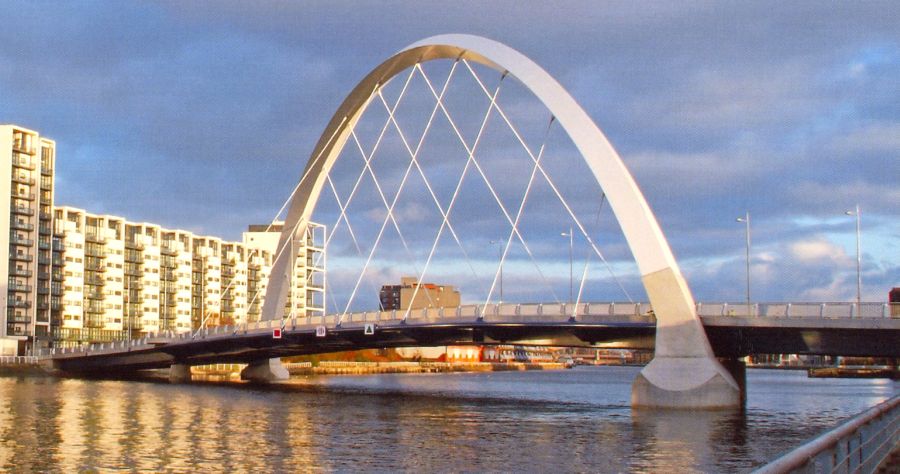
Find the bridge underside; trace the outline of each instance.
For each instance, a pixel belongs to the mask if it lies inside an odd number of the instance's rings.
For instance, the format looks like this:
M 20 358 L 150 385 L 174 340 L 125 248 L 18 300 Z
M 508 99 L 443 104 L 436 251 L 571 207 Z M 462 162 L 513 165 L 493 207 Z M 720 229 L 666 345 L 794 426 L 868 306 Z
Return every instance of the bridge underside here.
M 373 335 L 366 335 L 362 326 L 331 328 L 324 337 L 317 337 L 315 327 L 285 328 L 280 340 L 273 338 L 271 329 L 239 332 L 108 350 L 104 352 L 57 354 L 54 358 L 54 367 L 65 372 L 90 373 L 105 373 L 169 367 L 173 364 L 198 365 L 218 363 L 247 363 L 264 359 L 362 349 L 471 344 L 509 344 L 654 350 L 655 323 L 650 317 L 642 321 L 596 324 L 573 322 L 548 324 L 496 323 L 480 323 L 410 324 L 394 323 L 379 325 Z M 896 343 L 900 335 L 900 328 L 890 328 L 869 324 L 835 324 L 824 321 L 799 326 L 796 321 L 785 321 L 781 324 L 755 325 L 753 320 L 743 321 L 733 318 L 704 318 L 705 328 L 716 357 L 733 358 L 749 355 L 788 353 L 799 354 L 884 357 L 900 357 L 900 347 Z

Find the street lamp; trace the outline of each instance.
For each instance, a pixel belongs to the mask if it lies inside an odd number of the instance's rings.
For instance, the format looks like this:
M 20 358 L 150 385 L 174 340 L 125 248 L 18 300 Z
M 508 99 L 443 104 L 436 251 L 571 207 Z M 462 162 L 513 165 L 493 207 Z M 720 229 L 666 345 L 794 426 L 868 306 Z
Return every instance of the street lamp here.
M 857 271 L 857 315 L 859 315 L 861 300 L 861 274 L 860 270 L 861 264 L 860 241 L 860 218 L 861 220 L 859 205 L 857 204 L 854 210 L 845 211 L 845 215 L 856 216 L 856 249 Z
M 750 272 L 750 260 L 751 238 L 751 232 L 750 228 L 751 222 L 749 211 L 747 211 L 744 217 L 738 217 L 735 221 L 745 223 L 746 245 L 746 300 L 748 315 L 750 311 L 751 300 L 750 279 L 751 281 Z
M 498 256 L 500 261 L 499 274 L 499 303 L 502 303 L 503 299 L 503 263 L 502 246 L 504 242 L 499 240 L 491 240 L 490 243 L 492 245 L 498 245 Z
M 573 302 L 573 233 L 571 225 L 568 232 L 563 232 L 559 235 L 569 238 L 569 247 L 570 279 L 569 277 L 570 282 L 569 303 Z

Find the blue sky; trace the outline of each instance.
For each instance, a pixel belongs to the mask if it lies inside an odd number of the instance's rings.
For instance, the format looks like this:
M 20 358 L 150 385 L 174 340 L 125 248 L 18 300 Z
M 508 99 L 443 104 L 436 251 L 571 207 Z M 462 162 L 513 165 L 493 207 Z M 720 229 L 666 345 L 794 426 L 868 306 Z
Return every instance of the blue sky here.
M 0 14 L 0 122 L 21 124 L 58 140 L 57 203 L 237 240 L 247 224 L 269 222 L 294 185 L 318 136 L 345 95 L 371 69 L 398 49 L 425 37 L 450 32 L 484 35 L 524 52 L 559 80 L 602 128 L 640 184 L 699 300 L 741 300 L 744 295 L 744 227 L 734 220 L 748 211 L 752 214 L 754 300 L 850 300 L 855 298 L 855 226 L 844 212 L 858 203 L 862 210 L 864 300 L 883 301 L 891 287 L 900 285 L 900 7 L 896 2 L 553 2 L 199 2 L 7 2 Z M 546 270 L 558 293 L 568 291 L 567 251 L 551 241 L 556 263 Z M 613 241 L 609 254 L 615 265 L 629 258 Z M 517 279 L 510 264 L 509 289 Z

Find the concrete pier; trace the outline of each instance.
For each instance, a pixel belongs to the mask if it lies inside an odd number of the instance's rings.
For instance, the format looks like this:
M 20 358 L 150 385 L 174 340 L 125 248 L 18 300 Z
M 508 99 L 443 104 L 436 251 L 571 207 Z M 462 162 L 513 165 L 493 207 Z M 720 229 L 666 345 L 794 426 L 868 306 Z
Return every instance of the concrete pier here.
M 279 358 L 274 358 L 270 359 L 264 359 L 251 362 L 240 374 L 242 380 L 246 380 L 258 383 L 268 383 L 276 381 L 289 379 L 289 374 Z
M 657 357 L 637 375 L 632 387 L 631 405 L 636 408 L 712 409 L 734 409 L 742 406 L 742 392 L 739 385 L 725 367 L 714 358 L 698 357 L 679 358 L 675 357 Z
M 192 381 L 190 366 L 185 364 L 172 364 L 169 369 L 169 381 L 173 383 L 187 383 Z
M 667 268 L 641 277 L 656 314 L 657 321 L 654 359 L 638 375 L 632 385 L 632 406 L 638 408 L 643 407 L 685 409 L 732 409 L 741 407 L 741 388 L 729 371 L 715 357 L 684 278 L 676 268 Z

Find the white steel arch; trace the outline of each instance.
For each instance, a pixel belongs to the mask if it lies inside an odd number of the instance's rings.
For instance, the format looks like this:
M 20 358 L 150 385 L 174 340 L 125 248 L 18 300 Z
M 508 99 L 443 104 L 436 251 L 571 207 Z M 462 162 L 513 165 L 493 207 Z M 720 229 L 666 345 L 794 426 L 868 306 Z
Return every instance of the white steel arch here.
M 428 38 L 404 48 L 372 70 L 350 93 L 335 113 L 315 147 L 291 202 L 278 248 L 285 248 L 294 231 L 309 221 L 330 170 L 343 149 L 354 127 L 379 88 L 400 72 L 419 63 L 440 59 L 464 59 L 485 65 L 516 78 L 546 106 L 569 136 L 585 160 L 606 196 L 634 256 L 650 301 L 657 318 L 656 359 L 641 373 L 652 386 L 668 392 L 687 393 L 721 375 L 725 384 L 737 390 L 737 384 L 715 359 L 699 318 L 696 314 L 694 300 L 655 217 L 630 173 L 601 130 L 563 87 L 541 67 L 517 51 L 501 43 L 478 36 L 453 34 Z M 289 285 L 288 279 L 291 257 L 277 259 L 270 274 L 262 319 L 280 319 Z M 635 405 L 661 405 L 652 401 L 645 403 L 636 393 L 632 398 Z M 676 373 L 686 369 L 692 372 L 690 377 L 672 374 L 673 366 L 663 361 L 674 362 Z M 733 401 L 712 401 L 709 406 L 734 405 Z

